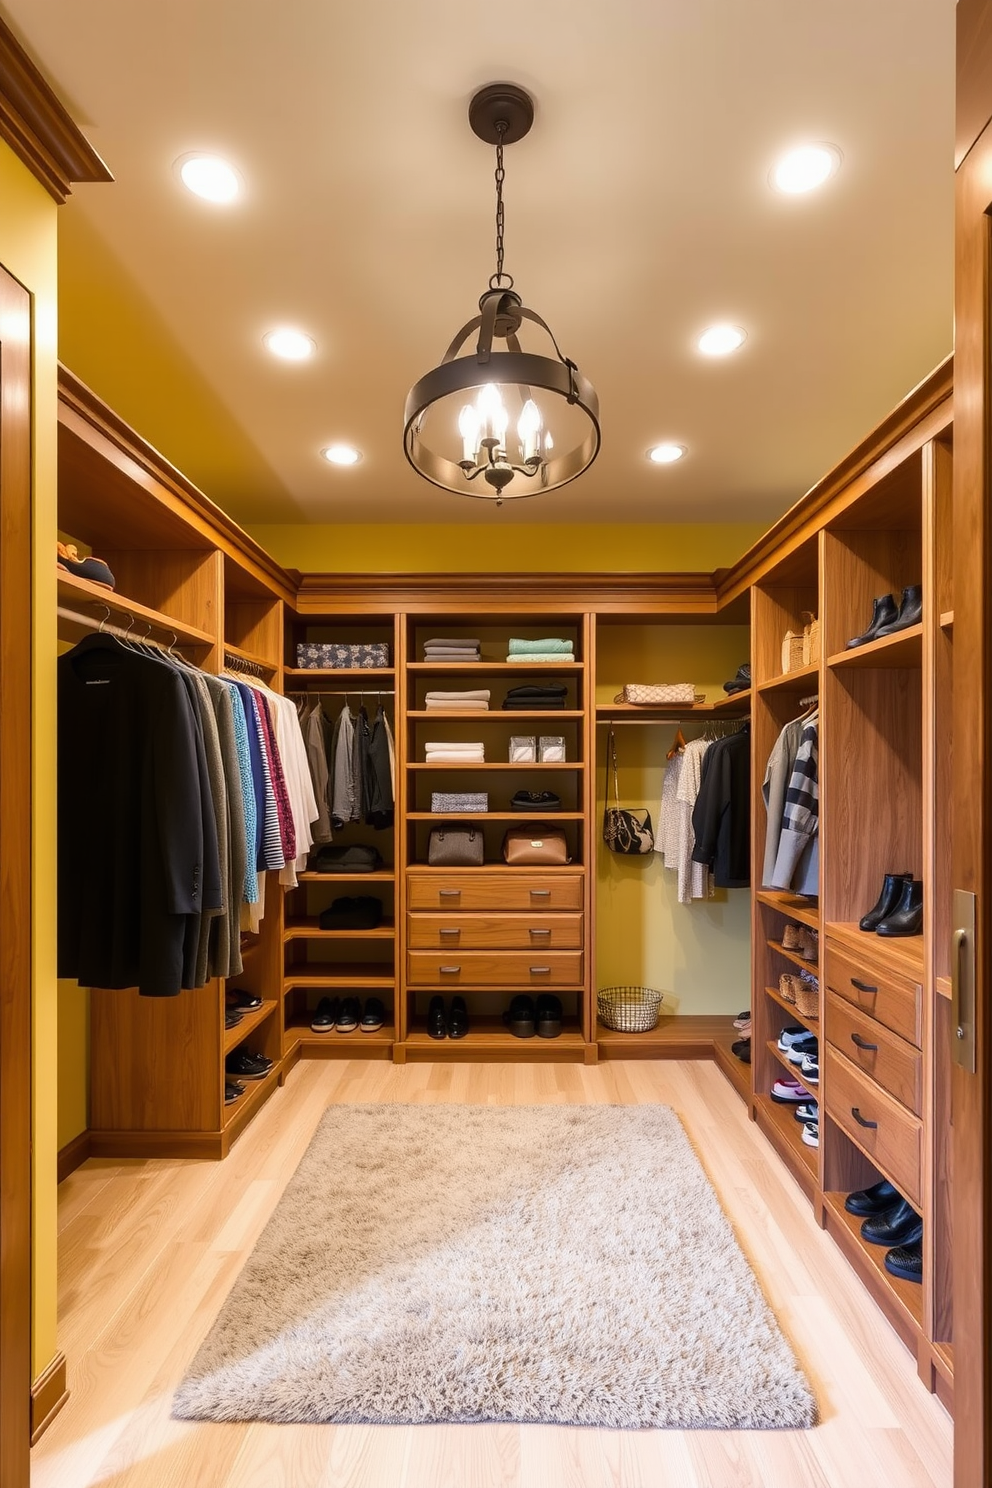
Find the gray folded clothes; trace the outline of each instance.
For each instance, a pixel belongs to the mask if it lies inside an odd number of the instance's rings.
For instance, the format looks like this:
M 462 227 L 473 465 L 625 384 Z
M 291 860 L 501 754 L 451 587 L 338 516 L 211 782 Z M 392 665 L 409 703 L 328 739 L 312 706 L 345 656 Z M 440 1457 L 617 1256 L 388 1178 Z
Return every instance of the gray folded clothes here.
M 489 702 L 491 695 L 491 689 L 479 689 L 460 691 L 455 690 L 447 691 L 433 690 L 426 692 L 425 697 L 426 702 L 438 701 L 451 702 L 455 701 L 474 702 Z
M 481 654 L 479 650 L 461 650 L 454 648 L 432 648 L 424 650 L 424 661 L 460 661 L 465 663 L 481 661 Z
M 437 647 L 478 650 L 482 644 L 478 638 L 432 638 L 424 642 L 425 648 L 432 647 Z

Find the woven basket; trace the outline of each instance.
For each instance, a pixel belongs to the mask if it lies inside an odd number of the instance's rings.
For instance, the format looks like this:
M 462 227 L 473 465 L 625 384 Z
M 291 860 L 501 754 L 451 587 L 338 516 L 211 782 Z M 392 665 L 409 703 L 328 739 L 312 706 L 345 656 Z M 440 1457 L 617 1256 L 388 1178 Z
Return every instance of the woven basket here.
M 783 675 L 799 669 L 804 666 L 804 632 L 794 632 L 789 630 L 783 639 L 781 661 Z
M 600 1021 L 607 1027 L 615 1031 L 630 1033 L 648 1032 L 657 1025 L 663 994 L 648 988 L 637 986 L 615 986 L 602 989 L 598 992 L 597 1002 Z
M 779 979 L 779 994 L 786 1003 L 797 1004 L 797 991 L 800 985 L 799 976 L 788 973 L 782 973 Z
M 811 612 L 802 612 L 805 623 L 803 633 L 803 665 L 810 665 L 819 664 L 821 657 L 821 625 L 819 619 Z
M 804 972 L 797 978 L 793 978 L 793 984 L 795 992 L 795 1003 L 799 1014 L 804 1017 L 815 1018 L 819 1017 L 819 981 L 810 974 Z

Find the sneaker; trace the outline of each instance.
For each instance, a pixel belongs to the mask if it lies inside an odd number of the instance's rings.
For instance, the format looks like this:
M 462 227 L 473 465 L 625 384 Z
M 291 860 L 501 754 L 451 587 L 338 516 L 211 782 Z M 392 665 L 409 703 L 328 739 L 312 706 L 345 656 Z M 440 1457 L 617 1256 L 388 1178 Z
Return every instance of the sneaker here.
M 227 1009 L 225 1013 L 225 1030 L 229 1030 L 237 1026 L 242 1020 L 243 1014 L 233 1009 Z
M 266 1057 L 246 1049 L 239 1049 L 228 1055 L 225 1064 L 226 1073 L 239 1079 L 256 1080 L 265 1079 L 272 1067 L 272 1061 Z
M 751 1022 L 751 1010 L 748 1009 L 741 1012 L 733 1021 L 733 1025 L 735 1029 L 742 1029 L 745 1025 L 749 1026 Z
M 812 1055 L 815 1059 L 818 1054 L 818 1040 L 816 1035 L 806 1034 L 803 1038 L 795 1040 L 786 1052 L 787 1059 L 792 1065 L 801 1066 L 805 1057 Z
M 341 1001 L 335 1024 L 336 1032 L 341 1033 L 347 1033 L 355 1031 L 359 1026 L 361 1015 L 360 1001 L 354 997 L 346 997 Z
M 796 1025 L 790 1025 L 783 1029 L 778 1038 L 777 1047 L 781 1052 L 786 1053 L 797 1041 L 810 1036 L 807 1028 Z
M 804 1144 L 815 1149 L 819 1147 L 819 1122 L 809 1121 L 803 1124 L 801 1138 Z
M 774 1082 L 770 1091 L 771 1099 L 777 1103 L 791 1104 L 810 1099 L 810 1092 L 799 1081 L 784 1077 Z
M 245 1087 L 238 1081 L 229 1080 L 225 1082 L 225 1105 L 234 1104 L 244 1093 Z
M 793 1113 L 796 1120 L 803 1121 L 813 1121 L 818 1122 L 819 1118 L 819 1106 L 817 1100 L 811 1099 L 798 1104 Z
M 340 1005 L 338 998 L 324 997 L 319 1001 L 316 1009 L 311 1018 L 310 1026 L 312 1031 L 320 1034 L 329 1033 L 334 1031 Z
M 816 1052 L 804 1055 L 800 1068 L 803 1079 L 814 1086 L 819 1083 L 819 1076 L 818 1055 Z

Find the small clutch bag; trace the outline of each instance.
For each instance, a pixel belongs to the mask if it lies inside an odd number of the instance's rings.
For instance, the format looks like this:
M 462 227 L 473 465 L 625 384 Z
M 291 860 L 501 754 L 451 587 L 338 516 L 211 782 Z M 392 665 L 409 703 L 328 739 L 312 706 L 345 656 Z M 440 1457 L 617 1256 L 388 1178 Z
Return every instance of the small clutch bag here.
M 561 828 L 548 827 L 538 822 L 508 829 L 503 840 L 503 858 L 510 865 L 561 866 L 570 862 L 565 834 Z

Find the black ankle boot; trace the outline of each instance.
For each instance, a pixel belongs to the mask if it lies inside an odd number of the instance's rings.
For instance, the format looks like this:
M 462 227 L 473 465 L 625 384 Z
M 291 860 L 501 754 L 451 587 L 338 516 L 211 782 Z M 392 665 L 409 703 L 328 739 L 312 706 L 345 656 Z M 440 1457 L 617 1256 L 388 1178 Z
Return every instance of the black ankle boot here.
M 866 630 L 860 635 L 846 642 L 846 650 L 863 645 L 875 639 L 881 628 L 889 625 L 895 621 L 898 615 L 898 610 L 894 597 L 890 594 L 874 598 L 872 619 Z
M 923 885 L 921 881 L 910 879 L 903 884 L 903 891 L 895 910 L 881 920 L 876 926 L 876 934 L 885 937 L 904 937 L 918 935 L 922 930 L 923 908 Z
M 430 999 L 427 1017 L 427 1031 L 430 1037 L 437 1039 L 444 1039 L 447 1035 L 447 1025 L 443 997 L 435 996 Z
M 922 618 L 922 585 L 911 585 L 903 589 L 897 616 L 892 621 L 884 623 L 882 627 L 874 633 L 876 639 L 905 629 L 920 622 Z
M 861 931 L 875 931 L 879 923 L 896 909 L 903 891 L 904 883 L 912 881 L 912 873 L 885 874 L 881 893 L 875 905 L 858 923 Z

